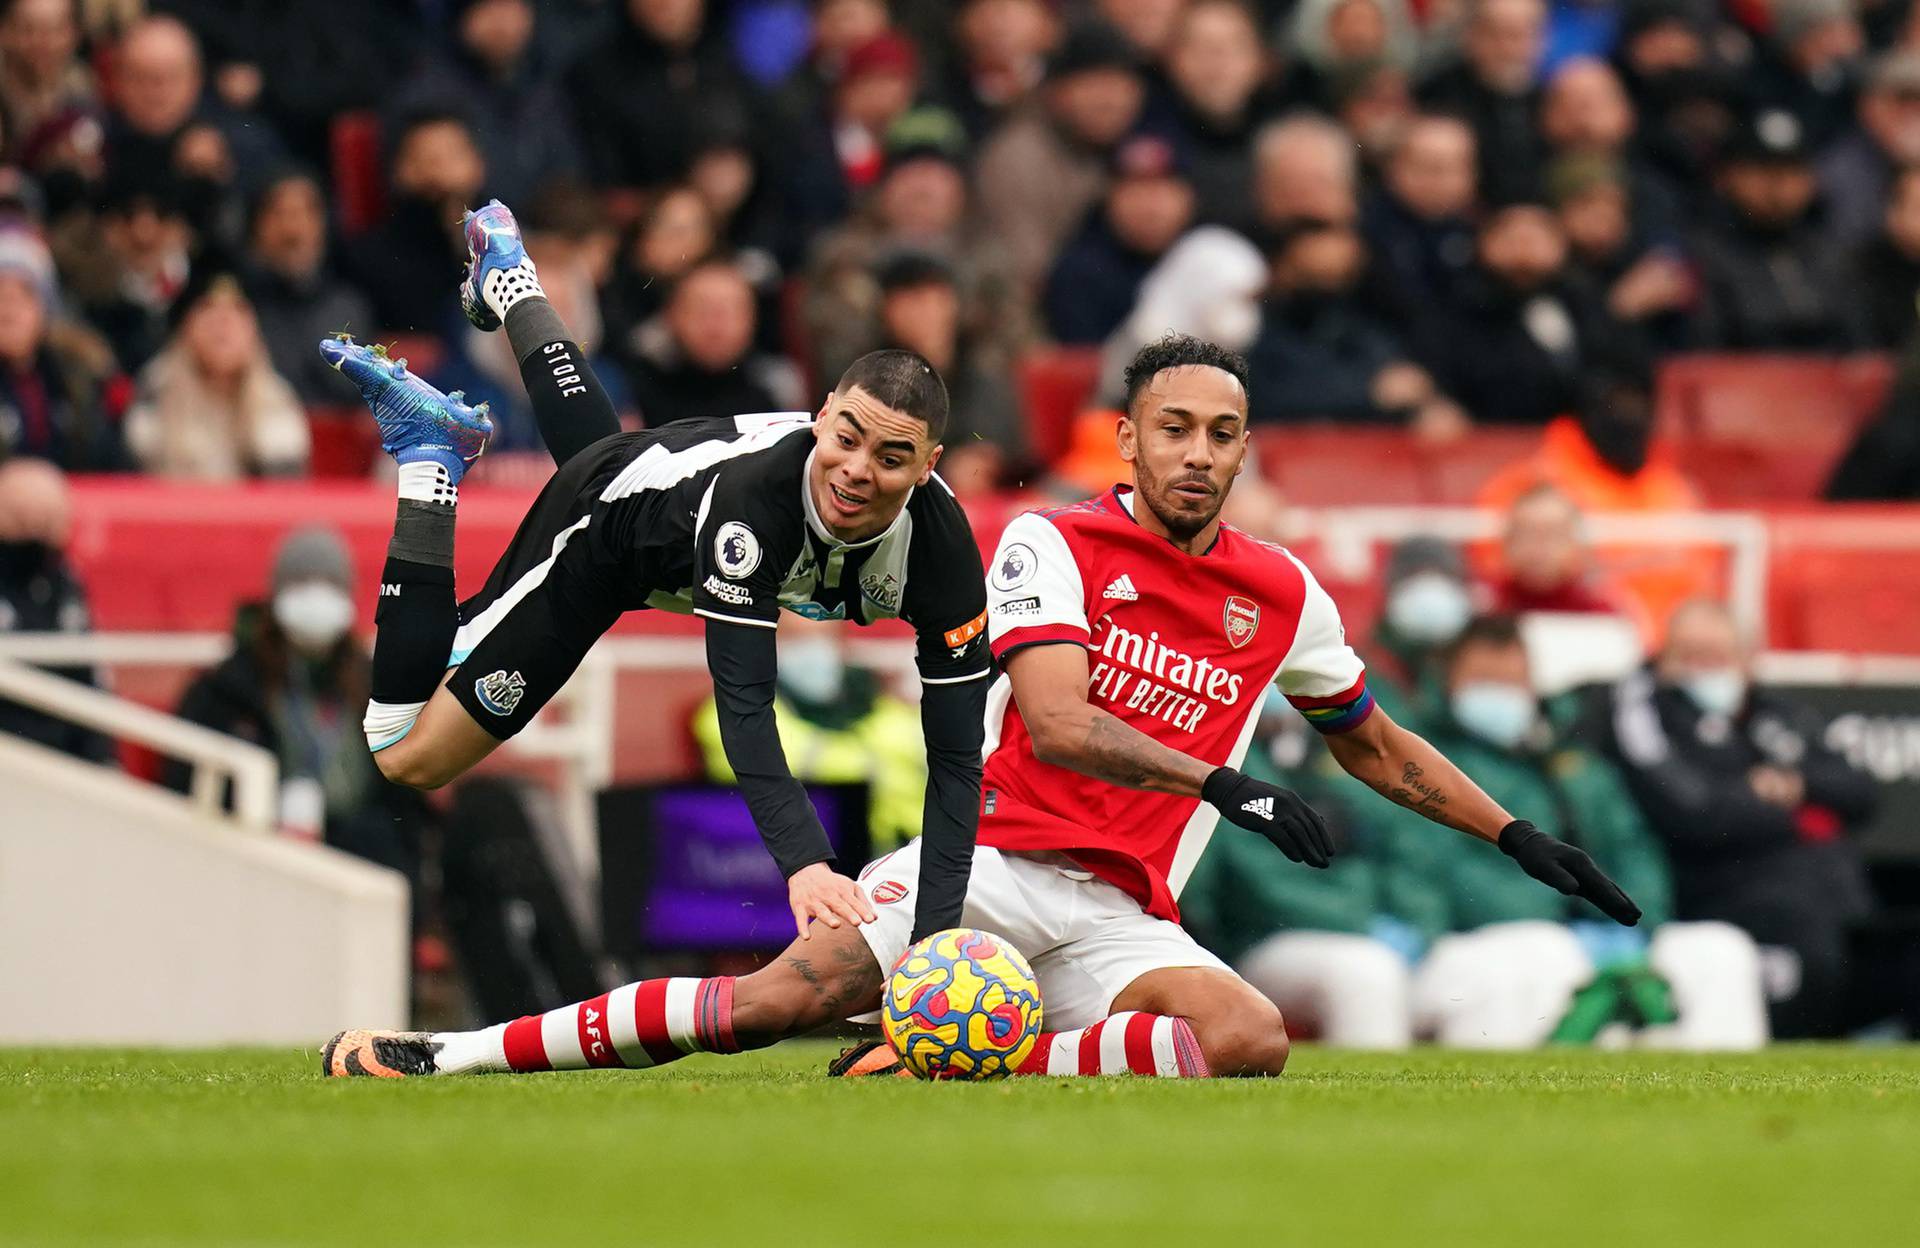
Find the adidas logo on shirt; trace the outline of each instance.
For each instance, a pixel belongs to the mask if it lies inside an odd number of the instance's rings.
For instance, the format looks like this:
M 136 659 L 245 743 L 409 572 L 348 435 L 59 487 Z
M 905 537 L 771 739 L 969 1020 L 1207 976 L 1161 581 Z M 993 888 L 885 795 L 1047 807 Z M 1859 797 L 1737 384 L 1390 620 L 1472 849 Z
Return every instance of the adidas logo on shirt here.
M 1123 573 L 1109 584 L 1103 592 L 1103 598 L 1127 601 L 1138 601 L 1139 594 L 1128 574 Z
M 1263 796 L 1244 803 L 1241 809 L 1256 815 L 1264 820 L 1271 821 L 1273 817 L 1274 807 L 1273 799 L 1269 796 Z

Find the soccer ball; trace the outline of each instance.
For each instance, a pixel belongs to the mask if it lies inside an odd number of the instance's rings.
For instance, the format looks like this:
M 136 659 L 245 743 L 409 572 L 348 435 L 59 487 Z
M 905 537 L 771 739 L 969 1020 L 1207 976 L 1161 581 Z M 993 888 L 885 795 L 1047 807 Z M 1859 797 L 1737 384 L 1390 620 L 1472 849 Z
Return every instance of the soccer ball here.
M 1030 1053 L 1041 1030 L 1042 1006 L 1032 970 L 1021 953 L 999 937 L 975 929 L 959 928 L 933 934 L 908 949 L 892 970 L 883 1001 L 882 1032 L 910 1071 L 923 1079 L 998 1079 L 1011 1073 Z

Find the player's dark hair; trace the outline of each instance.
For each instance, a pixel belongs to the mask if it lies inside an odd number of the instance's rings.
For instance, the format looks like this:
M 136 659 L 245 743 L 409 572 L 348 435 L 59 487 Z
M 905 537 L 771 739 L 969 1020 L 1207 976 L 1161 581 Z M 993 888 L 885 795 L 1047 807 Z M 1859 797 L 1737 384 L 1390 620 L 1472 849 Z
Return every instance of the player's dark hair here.
M 931 441 L 939 442 L 945 435 L 949 406 L 947 390 L 937 372 L 927 360 L 910 350 L 886 349 L 871 352 L 854 361 L 840 378 L 835 390 L 842 396 L 856 385 L 883 405 L 926 423 Z
M 1524 645 L 1516 616 L 1506 613 L 1491 612 L 1475 615 L 1445 649 L 1445 662 L 1449 666 L 1469 647 L 1477 645 L 1503 648 Z
M 1249 387 L 1249 371 L 1247 361 L 1243 356 L 1220 345 L 1185 334 L 1171 333 L 1140 348 L 1125 369 L 1126 407 L 1129 415 L 1133 415 L 1136 399 L 1156 375 L 1164 370 L 1191 366 L 1215 368 L 1228 373 L 1236 379 L 1245 393 Z

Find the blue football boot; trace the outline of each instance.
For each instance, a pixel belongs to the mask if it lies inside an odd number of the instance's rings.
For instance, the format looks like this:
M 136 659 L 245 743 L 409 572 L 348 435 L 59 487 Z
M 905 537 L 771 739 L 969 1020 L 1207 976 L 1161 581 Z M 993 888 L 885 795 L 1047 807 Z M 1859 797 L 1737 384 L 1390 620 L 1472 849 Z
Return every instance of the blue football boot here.
M 534 265 L 527 255 L 519 227 L 510 209 L 495 199 L 479 210 L 465 213 L 464 231 L 468 252 L 465 276 L 460 288 L 461 305 L 471 325 L 486 332 L 500 327 L 501 320 L 484 298 L 491 284 L 497 297 L 504 297 L 508 304 L 528 295 L 541 293 Z
M 384 346 L 359 344 L 344 334 L 320 341 L 319 348 L 325 360 L 358 386 L 380 427 L 383 449 L 401 465 L 427 460 L 444 466 L 452 484 L 457 485 L 469 465 L 482 453 L 493 430 L 486 403 L 469 407 L 459 390 L 448 396 L 407 369 L 405 360 L 389 356 Z

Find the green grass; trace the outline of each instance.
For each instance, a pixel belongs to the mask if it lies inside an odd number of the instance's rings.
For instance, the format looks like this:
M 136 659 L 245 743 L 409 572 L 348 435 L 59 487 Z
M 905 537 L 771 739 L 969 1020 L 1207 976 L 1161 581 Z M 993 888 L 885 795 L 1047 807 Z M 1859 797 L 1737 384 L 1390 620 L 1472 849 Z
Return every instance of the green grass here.
M 923 1248 L 1042 1244 L 1445 1245 L 1899 1244 L 1916 1241 L 1913 1171 L 1920 1152 L 1920 1049 L 1787 1048 L 1742 1058 L 1580 1053 L 1355 1055 L 1301 1048 L 1287 1078 L 1257 1083 L 1097 1079 L 938 1086 L 897 1079 L 831 1083 L 819 1075 L 823 1046 L 796 1043 L 757 1057 L 689 1059 L 665 1070 L 436 1081 L 321 1081 L 313 1053 L 0 1051 L 0 1244 L 625 1245 L 912 1245 Z

